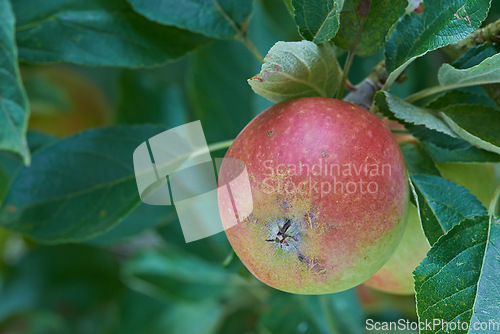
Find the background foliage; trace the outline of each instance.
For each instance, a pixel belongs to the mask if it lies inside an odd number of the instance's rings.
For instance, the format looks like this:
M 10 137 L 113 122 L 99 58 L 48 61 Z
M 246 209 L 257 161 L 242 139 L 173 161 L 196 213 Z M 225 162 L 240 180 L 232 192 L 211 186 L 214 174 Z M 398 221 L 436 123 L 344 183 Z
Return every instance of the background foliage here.
M 500 320 L 499 260 L 499 225 L 494 206 L 486 208 L 466 189 L 441 176 L 434 162 L 493 163 L 500 162 L 500 57 L 497 46 L 487 33 L 468 38 L 476 29 L 496 21 L 491 38 L 499 34 L 500 3 L 483 0 L 446 0 L 418 2 L 369 0 L 181 0 L 160 2 L 139 0 L 55 0 L 36 3 L 26 0 L 0 0 L 0 333 L 362 333 L 367 317 L 379 321 L 422 320 L 440 317 L 468 322 Z M 362 287 L 340 293 L 320 296 L 291 295 L 274 290 L 255 280 L 233 253 L 224 234 L 185 244 L 174 208 L 141 205 L 134 178 L 132 152 L 141 142 L 158 133 L 193 120 L 201 120 L 209 144 L 233 139 L 251 119 L 273 102 L 300 96 L 344 96 L 345 81 L 363 91 L 367 76 L 380 91 L 368 103 L 372 110 L 400 122 L 419 142 L 402 146 L 424 232 L 433 249 L 415 271 L 416 298 L 389 295 Z M 89 124 L 81 120 L 93 112 L 102 114 Z M 57 127 L 73 130 L 71 136 L 58 136 Z M 53 73 L 59 71 L 71 81 L 61 82 Z M 34 125 L 39 116 L 53 127 Z M 212 157 L 223 157 L 224 149 L 212 152 Z M 81 113 L 82 119 L 71 118 L 71 113 Z M 387 70 L 375 65 L 384 60 Z M 78 81 L 78 90 L 69 90 Z

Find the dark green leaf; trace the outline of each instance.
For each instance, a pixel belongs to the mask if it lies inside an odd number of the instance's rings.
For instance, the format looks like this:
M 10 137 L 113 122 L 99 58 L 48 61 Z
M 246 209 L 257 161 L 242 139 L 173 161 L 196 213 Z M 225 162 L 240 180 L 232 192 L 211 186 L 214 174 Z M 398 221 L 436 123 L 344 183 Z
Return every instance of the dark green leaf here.
M 219 333 L 217 329 L 222 318 L 224 309 L 221 304 L 211 300 L 202 300 L 192 303 L 186 303 L 182 302 L 172 303 L 165 302 L 143 294 L 128 290 L 123 301 L 120 302 L 120 319 L 117 331 L 112 333 L 119 334 L 127 334 L 131 333 L 152 334 L 164 333 L 173 334 L 185 334 L 189 333 L 198 334 L 204 334 Z
M 107 252 L 86 246 L 65 245 L 42 248 L 29 253 L 13 268 L 13 272 L 0 291 L 0 320 L 17 313 L 36 308 L 58 311 L 64 316 L 69 317 L 75 313 L 80 315 L 84 312 L 88 312 L 114 297 L 122 287 L 119 277 L 118 263 Z
M 445 234 L 455 225 L 464 219 L 472 217 L 476 215 L 486 214 L 486 210 L 474 194 L 470 193 L 468 189 L 458 185 L 454 182 L 443 178 L 430 156 L 419 146 L 411 144 L 403 144 L 401 147 L 407 168 L 416 196 L 416 202 L 424 232 L 430 244 L 434 244 L 441 235 Z
M 481 23 L 486 18 L 490 5 L 490 0 L 437 0 L 424 2 L 424 8 L 423 13 L 419 14 L 413 12 L 405 16 L 401 21 L 396 24 L 394 29 L 385 45 L 386 53 L 386 65 L 388 73 L 392 72 L 416 58 L 430 51 L 458 41 L 469 36 Z
M 217 264 L 212 264 L 194 256 L 169 248 L 159 251 L 151 251 L 143 253 L 135 259 L 127 263 L 123 269 L 126 284 L 133 289 L 162 300 L 171 301 L 186 301 L 194 302 L 206 299 L 218 300 L 222 298 L 233 297 L 242 292 L 242 288 L 248 287 L 249 283 L 237 275 L 229 272 Z
M 449 89 L 484 84 L 496 83 L 500 82 L 500 53 L 496 54 L 483 60 L 478 64 L 472 67 L 465 69 L 457 69 L 448 64 L 443 64 L 438 71 L 438 79 L 441 86 L 449 86 Z
M 165 130 L 164 128 L 149 126 L 135 126 L 98 129 L 90 130 L 47 146 L 34 153 L 31 167 L 22 169 L 16 176 L 11 185 L 10 190 L 0 211 L 0 224 L 8 228 L 25 233 L 40 241 L 47 242 L 58 242 L 79 241 L 93 237 L 110 229 L 119 222 L 140 203 L 135 180 L 132 156 L 136 147 L 148 138 Z
M 424 174 L 431 175 L 440 176 L 440 172 L 434 162 L 431 158 L 420 146 L 412 144 L 401 144 L 400 146 L 404 157 L 407 170 L 410 175 L 417 175 Z
M 487 58 L 493 56 L 499 52 L 499 46 L 495 46 L 491 44 L 483 44 L 481 45 L 472 47 L 468 49 L 466 53 L 455 61 L 452 66 L 458 69 L 466 69 L 477 65 Z
M 252 0 L 227 0 L 223 1 L 215 0 L 172 0 L 160 1 L 134 0 L 128 0 L 135 10 L 151 20 L 166 25 L 174 26 L 185 29 L 211 37 L 218 38 L 232 38 L 241 33 L 252 9 Z
M 481 105 L 454 105 L 442 110 L 442 116 L 450 128 L 462 138 L 475 145 L 481 148 L 495 153 L 500 154 L 500 112 L 491 108 Z
M 299 42 L 277 42 L 269 51 L 264 60 L 260 73 L 247 80 L 254 92 L 271 101 L 276 103 L 294 98 L 314 96 L 328 97 L 332 97 L 335 93 L 340 83 L 342 74 L 336 58 L 330 45 L 326 43 L 320 46 L 308 41 L 303 41 Z
M 125 70 L 120 74 L 119 91 L 119 97 L 117 111 L 117 122 L 124 124 L 141 124 L 146 123 L 161 124 L 171 128 L 182 125 L 189 121 L 186 100 L 184 93 L 176 82 L 172 82 L 170 78 L 185 75 L 184 64 L 176 62 L 159 69 L 145 71 L 131 70 Z
M 135 67 L 155 66 L 182 56 L 188 52 L 208 42 L 207 38 L 178 28 L 164 26 L 150 21 L 135 12 L 125 0 L 90 0 L 86 1 L 68 0 L 45 1 L 33 6 L 31 0 L 14 0 L 13 5 L 17 20 L 16 35 L 20 59 L 30 62 L 69 62 L 78 64 Z
M 270 301 L 272 312 L 264 313 L 259 320 L 259 326 L 264 332 L 275 333 L 293 333 L 354 334 L 361 333 L 363 329 L 364 316 L 361 310 L 353 289 L 343 292 L 327 295 L 313 296 L 309 296 L 286 294 L 280 292 L 272 295 Z
M 334 39 L 335 44 L 340 47 L 349 50 L 353 50 L 357 55 L 364 56 L 368 56 L 377 52 L 385 42 L 387 33 L 394 23 L 404 14 L 408 1 L 404 0 L 387 1 L 383 0 L 345 0 L 341 15 L 341 21 L 340 28 Z
M 191 58 L 190 69 L 188 76 L 188 99 L 194 111 L 194 117 L 201 121 L 208 143 L 235 138 L 247 123 L 258 113 L 256 96 L 246 82 L 246 79 L 256 72 L 259 66 L 258 62 L 254 61 L 250 53 L 240 44 L 219 41 L 195 53 Z
M 495 103 L 484 94 L 474 93 L 469 91 L 461 90 L 450 90 L 438 96 L 434 99 L 429 102 L 425 107 L 431 109 L 436 110 L 440 110 L 449 107 L 450 105 L 467 104 L 482 104 L 488 106 L 492 108 L 498 108 Z
M 345 0 L 292 0 L 292 4 L 294 9 L 294 18 L 301 34 L 306 39 L 312 41 L 317 44 L 327 41 L 334 37 L 339 28 L 340 14 Z
M 171 222 L 158 229 L 160 236 L 166 241 L 169 246 L 174 246 L 210 262 L 214 262 L 221 264 L 227 256 L 232 250 L 231 246 L 224 233 L 219 233 L 208 238 L 198 240 L 188 243 L 186 243 L 180 224 L 177 219 L 172 219 Z
M 8 150 L 20 154 L 23 158 L 25 164 L 29 164 L 30 160 L 30 154 L 26 139 L 27 122 L 29 117 L 29 109 L 26 94 L 22 85 L 17 60 L 17 49 L 15 43 L 15 34 L 14 30 L 15 22 L 14 16 L 9 1 L 0 1 L 0 65 L 2 69 L 0 72 L 0 150 Z
M 441 320 L 447 322 L 463 322 L 473 325 L 480 321 L 487 325 L 497 321 L 500 315 L 499 310 L 500 292 L 498 288 L 499 252 L 498 243 L 500 239 L 500 226 L 498 220 L 494 220 L 489 226 L 489 216 L 479 216 L 463 220 L 460 224 L 455 226 L 432 247 L 427 256 L 414 272 L 417 309 L 420 321 L 428 321 Z M 462 330 L 452 327 L 442 330 L 442 326 L 437 326 L 432 330 L 422 330 L 421 333 L 492 333 L 497 332 L 498 328 L 487 327 L 486 329 L 480 327 Z
M 86 244 L 106 246 L 121 243 L 131 238 L 136 237 L 146 230 L 161 226 L 170 222 L 179 224 L 177 218 L 177 214 L 173 206 L 155 206 L 139 203 L 141 204 L 116 226 L 107 232 L 85 242 Z M 182 233 L 179 237 L 185 243 Z
M 440 132 L 429 129 L 423 126 L 415 126 L 410 128 L 410 132 L 419 140 L 427 152 L 431 155 L 434 160 L 441 162 L 500 162 L 500 155 L 481 149 L 462 139 L 452 137 Z
M 475 195 L 471 193 L 465 188 L 458 185 L 454 182 L 438 176 L 430 175 L 412 175 L 411 179 L 417 195 L 418 206 L 423 229 L 430 245 L 432 245 L 443 235 L 449 232 L 451 228 L 464 219 L 487 213 L 485 209 Z

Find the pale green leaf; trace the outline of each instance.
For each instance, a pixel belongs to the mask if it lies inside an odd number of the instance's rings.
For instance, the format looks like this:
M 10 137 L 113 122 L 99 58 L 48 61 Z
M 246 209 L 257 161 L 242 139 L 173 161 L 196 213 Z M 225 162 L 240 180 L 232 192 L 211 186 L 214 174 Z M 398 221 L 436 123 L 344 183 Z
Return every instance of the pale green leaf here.
M 375 102 L 380 111 L 386 116 L 392 119 L 401 120 L 416 125 L 424 125 L 429 128 L 446 134 L 453 137 L 458 137 L 440 117 L 439 113 L 433 110 L 416 106 L 409 103 L 400 98 L 383 91 L 378 91 L 375 96 Z
M 458 69 L 448 64 L 443 64 L 438 71 L 438 77 L 439 83 L 443 86 L 447 86 L 462 87 L 485 84 L 496 83 L 500 82 L 500 53 L 487 58 L 477 65 L 466 69 Z
M 7 150 L 15 152 L 22 156 L 25 164 L 29 164 L 30 160 L 30 153 L 27 144 L 26 137 L 27 123 L 29 116 L 29 108 L 26 94 L 22 85 L 20 77 L 17 59 L 17 50 L 14 39 L 15 34 L 14 31 L 15 21 L 11 6 L 8 0 L 0 0 L 0 65 L 2 69 L 0 72 L 0 150 Z
M 332 97 L 337 89 L 341 78 L 341 71 L 332 49 L 328 44 L 318 45 L 308 41 L 302 41 L 300 42 L 277 42 L 270 50 L 265 58 L 260 73 L 248 80 L 248 82 L 254 91 L 258 94 L 273 102 L 279 102 L 290 99 L 311 96 Z

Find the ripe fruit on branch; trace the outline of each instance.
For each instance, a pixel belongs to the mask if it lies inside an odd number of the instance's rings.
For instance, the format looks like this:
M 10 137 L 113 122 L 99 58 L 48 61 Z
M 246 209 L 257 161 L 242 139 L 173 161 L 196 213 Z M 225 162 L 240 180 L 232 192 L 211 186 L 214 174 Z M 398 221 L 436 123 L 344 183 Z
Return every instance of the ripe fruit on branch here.
M 219 207 L 226 234 L 234 250 L 244 264 L 258 279 L 275 288 L 293 293 L 312 294 L 332 293 L 351 288 L 363 282 L 380 269 L 390 257 L 401 239 L 405 225 L 409 198 L 406 170 L 399 146 L 390 131 L 378 118 L 361 107 L 335 99 L 312 97 L 281 102 L 265 110 L 247 125 L 237 137 L 224 158 L 238 159 L 246 163 L 252 194 L 238 194 L 239 184 L 237 179 L 231 182 L 232 198 L 228 192 L 219 192 Z M 227 184 L 232 178 L 231 166 L 224 159 L 219 175 L 219 184 Z M 234 226 L 234 208 L 248 207 L 251 203 L 253 212 Z

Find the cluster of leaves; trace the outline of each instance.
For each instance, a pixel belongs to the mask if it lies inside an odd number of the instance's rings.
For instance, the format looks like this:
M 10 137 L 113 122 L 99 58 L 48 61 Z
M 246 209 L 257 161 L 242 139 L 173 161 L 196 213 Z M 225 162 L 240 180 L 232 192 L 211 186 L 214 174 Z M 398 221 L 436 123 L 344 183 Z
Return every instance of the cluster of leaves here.
M 500 292 L 497 288 L 499 223 L 467 190 L 441 177 L 433 161 L 487 163 L 500 161 L 500 115 L 498 98 L 490 98 L 476 86 L 489 85 L 498 91 L 500 60 L 496 46 L 489 44 L 474 47 L 453 64 L 440 66 L 437 86 L 413 92 L 406 98 L 398 97 L 394 83 L 405 69 L 411 70 L 424 54 L 468 37 L 487 18 L 490 0 L 453 0 L 425 1 L 423 12 L 416 13 L 406 0 L 295 0 L 155 1 L 133 0 L 58 0 L 41 2 L 35 6 L 26 0 L 0 0 L 0 196 L 0 254 L 6 263 L 0 266 L 0 323 L 12 330 L 46 332 L 235 333 L 244 329 L 270 332 L 361 333 L 365 318 L 352 291 L 328 296 L 294 296 L 271 290 L 252 278 L 236 259 L 222 268 L 230 247 L 223 234 L 185 245 L 174 208 L 141 205 L 134 178 L 132 151 L 147 138 L 190 120 L 201 120 L 208 143 L 231 139 L 260 111 L 274 102 L 304 96 L 341 96 L 347 78 L 367 76 L 361 65 L 384 58 L 388 76 L 383 90 L 376 94 L 372 108 L 404 125 L 420 144 L 402 146 L 423 229 L 433 249 L 414 273 L 419 320 L 439 318 L 469 322 L 499 319 Z M 118 78 L 115 126 L 90 130 L 63 139 L 27 131 L 30 103 L 18 64 L 53 63 L 114 67 L 101 70 Z M 246 81 L 262 65 L 251 57 L 267 51 L 259 74 Z M 346 57 L 346 64 L 342 70 L 337 59 Z M 423 82 L 421 75 L 407 81 Z M 156 70 L 134 70 L 153 66 Z

